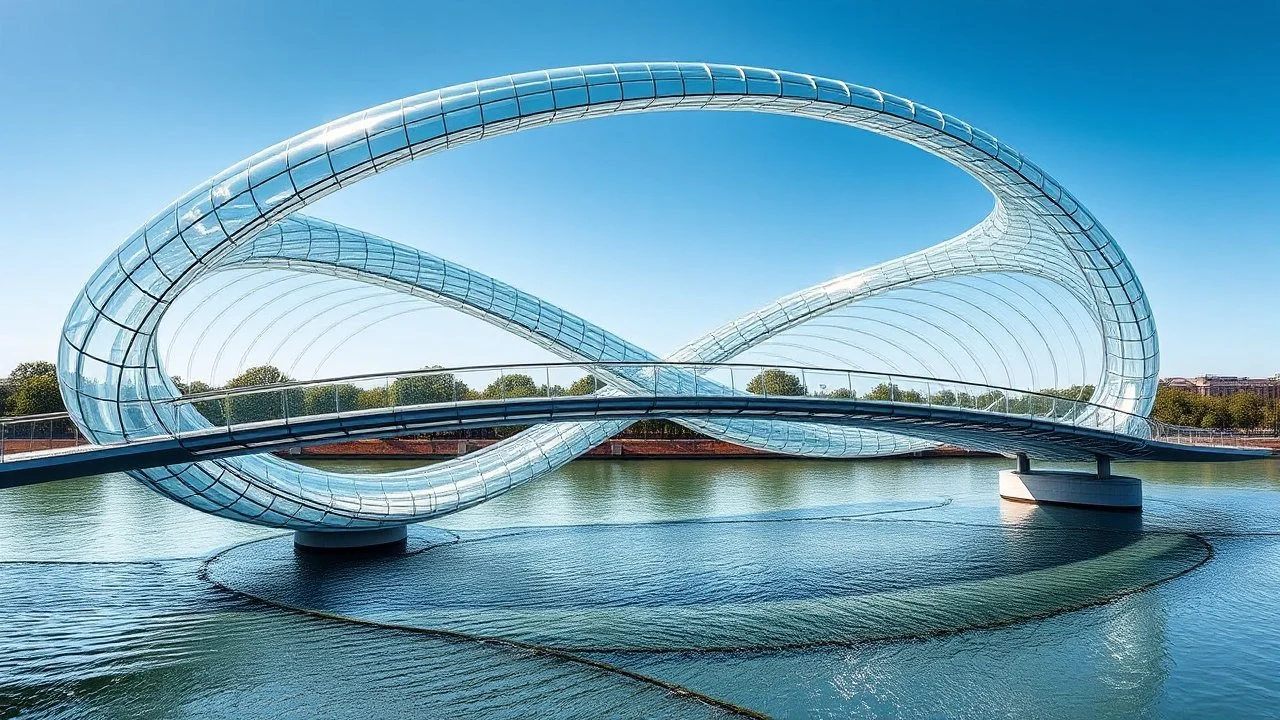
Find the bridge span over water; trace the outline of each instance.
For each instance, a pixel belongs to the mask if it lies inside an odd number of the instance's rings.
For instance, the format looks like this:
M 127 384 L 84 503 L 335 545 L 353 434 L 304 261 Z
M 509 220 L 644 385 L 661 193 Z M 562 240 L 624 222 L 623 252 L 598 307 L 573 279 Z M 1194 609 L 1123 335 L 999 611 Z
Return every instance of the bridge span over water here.
M 162 405 L 168 431 L 103 445 L 64 441 L 70 426 L 65 415 L 7 419 L 0 424 L 0 488 L 96 474 L 183 464 L 362 438 L 388 437 L 515 425 L 593 423 L 612 429 L 621 423 L 657 418 L 692 421 L 715 418 L 737 434 L 758 431 L 753 422 L 772 420 L 890 432 L 922 441 L 1039 460 L 1069 461 L 1126 460 L 1187 461 L 1229 461 L 1267 456 L 1268 451 L 1231 445 L 1228 434 L 1169 425 L 1083 400 L 961 381 L 824 368 L 716 363 L 608 363 L 530 364 L 431 369 L 219 390 L 170 400 Z M 771 382 L 760 382 L 756 392 L 737 389 L 746 379 L 788 377 L 799 381 L 787 394 L 770 393 Z M 487 397 L 458 389 L 494 384 L 511 388 L 512 396 Z M 551 382 L 567 373 L 590 381 L 579 395 Z M 522 391 L 502 378 L 545 378 L 536 392 Z M 630 395 L 594 377 L 628 378 Z M 23 448 L 47 439 L 48 450 L 4 453 L 5 446 Z M 828 448 L 831 457 L 855 455 L 863 448 Z M 796 434 L 794 451 L 806 448 L 803 432 Z M 382 390 L 361 395 L 357 402 L 353 390 Z
M 299 531 L 303 544 L 374 543 L 404 537 L 404 525 L 468 508 L 549 472 L 642 418 L 669 418 L 709 436 L 761 450 L 818 459 L 899 455 L 944 443 L 1017 456 L 1018 470 L 1001 475 L 1001 493 L 1017 499 L 1133 508 L 1142 504 L 1138 483 L 1110 476 L 1111 459 L 1221 460 L 1257 457 L 1261 451 L 1224 447 L 1223 440 L 1149 421 L 1158 383 L 1159 346 L 1153 314 L 1137 274 L 1115 239 L 1075 196 L 1011 146 L 949 114 L 873 88 L 801 73 L 690 61 L 566 67 L 466 83 L 371 107 L 295 136 L 233 165 L 174 200 L 121 244 L 91 276 L 69 311 L 59 343 L 58 381 L 70 421 L 90 446 L 6 456 L 0 464 L 0 486 L 120 468 L 171 500 L 230 519 Z M 981 183 L 995 201 L 987 218 L 948 241 L 791 293 L 691 341 L 664 358 L 530 293 L 426 251 L 300 213 L 311 203 L 363 179 L 468 143 L 548 125 L 656 111 L 730 111 L 771 114 L 856 128 L 911 145 L 950 163 Z M 502 329 L 562 359 L 592 384 L 552 380 L 565 365 L 471 368 L 348 378 L 184 396 L 157 341 L 166 316 L 192 288 L 237 273 L 314 274 L 445 307 Z M 481 451 L 424 468 L 371 475 L 316 470 L 269 453 L 301 444 L 512 424 L 533 426 Z M 839 207 L 777 208 L 810 219 L 825 214 L 856 243 L 859 218 Z M 1096 460 L 1098 471 L 1085 477 L 1031 471 L 1030 460 Z M 499 388 L 476 395 L 459 391 L 459 376 L 499 375 L 474 387 Z M 544 374 L 510 394 L 502 377 Z M 295 310 L 264 322 L 310 321 L 299 301 Z M 790 367 L 735 365 L 752 353 Z M 890 375 L 864 372 L 867 367 L 899 370 Z

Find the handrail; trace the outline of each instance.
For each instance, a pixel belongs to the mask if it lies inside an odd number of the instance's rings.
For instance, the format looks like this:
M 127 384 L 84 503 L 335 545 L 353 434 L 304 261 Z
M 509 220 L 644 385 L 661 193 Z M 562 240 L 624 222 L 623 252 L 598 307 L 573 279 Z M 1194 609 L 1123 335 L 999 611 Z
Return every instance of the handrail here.
M 1037 399 L 1056 409 L 1062 403 L 1066 412 L 1000 412 L 997 401 L 984 408 L 971 409 L 1021 417 L 1042 416 L 1075 426 L 1081 426 L 1078 420 L 1092 410 L 1111 421 L 1090 423 L 1100 429 L 1121 432 L 1121 426 L 1131 422 L 1147 426 L 1149 439 L 1175 438 L 1188 444 L 1204 439 L 1221 440 L 1231 434 L 1222 431 L 1173 425 L 1112 407 L 1037 391 L 969 381 L 908 374 L 783 364 L 643 361 L 597 361 L 584 362 L 524 363 L 428 368 L 413 370 L 356 374 L 336 377 L 213 390 L 162 401 L 168 404 L 182 405 L 254 395 L 379 380 L 390 381 L 414 378 L 489 372 L 510 373 L 529 370 L 581 369 L 591 377 L 593 369 L 635 368 L 640 369 L 685 369 L 699 375 L 715 369 L 738 369 L 791 371 L 802 376 L 807 373 L 833 373 L 886 382 L 892 389 L 902 382 L 936 384 L 940 391 L 958 387 L 998 393 L 1005 396 L 1005 408 L 1012 394 L 1014 400 Z M 957 407 L 953 405 L 935 403 L 932 391 L 919 404 L 942 407 Z M 498 401 L 532 399 L 536 398 L 502 398 Z M 648 392 L 658 394 L 656 388 Z
M 414 378 L 464 375 L 469 373 L 496 372 L 506 375 L 521 371 L 563 369 L 579 369 L 591 376 L 593 369 L 607 370 L 620 368 L 651 369 L 655 371 L 663 369 L 691 370 L 696 376 L 717 369 L 748 369 L 760 372 L 768 370 L 794 371 L 802 376 L 807 373 L 833 373 L 848 376 L 851 384 L 854 377 L 887 383 L 892 389 L 905 381 L 937 385 L 939 390 L 959 387 L 997 393 L 1005 397 L 1007 407 L 1008 395 L 1039 399 L 1053 407 L 1062 402 L 1076 414 L 1090 410 L 1107 414 L 1114 429 L 1127 420 L 1151 424 L 1150 418 L 1083 400 L 1076 400 L 1046 393 L 988 384 L 907 374 L 781 364 L 644 361 L 603 361 L 595 362 L 517 363 L 513 364 L 463 366 L 361 374 L 309 380 L 220 389 L 159 401 L 169 405 L 188 405 L 204 402 L 271 393 L 279 393 L 374 380 L 389 381 Z M 932 406 L 934 396 L 931 391 L 924 404 Z M 647 391 L 658 395 L 655 387 Z M 1028 413 L 1011 413 L 1022 417 Z M 989 407 L 985 411 L 997 412 Z
M 59 449 L 65 441 L 70 440 L 74 447 L 89 443 L 68 412 L 61 412 L 16 416 L 0 417 L 0 463 L 8 461 L 11 455 L 35 451 Z M 15 429 L 22 426 L 30 426 L 30 433 L 13 433 Z M 69 429 L 70 433 L 61 432 L 55 437 L 55 422 L 64 430 Z M 26 448 L 19 453 L 14 453 L 12 449 L 15 443 Z M 32 447 L 39 443 L 45 447 Z M 43 433 L 45 423 L 48 431 Z M 38 428 L 42 429 L 40 433 L 36 433 Z
M 69 419 L 70 415 L 65 411 L 59 412 L 14 416 L 0 416 L 0 424 L 7 424 L 17 422 L 30 422 L 48 420 Z
M 957 384 L 1086 404 L 1121 413 L 1126 412 L 1084 400 L 1075 400 L 1041 392 L 969 381 L 898 373 L 857 370 L 842 368 L 756 363 L 732 363 L 645 361 L 588 361 L 582 362 L 526 363 L 429 368 L 413 370 L 358 374 L 319 379 L 291 381 L 233 388 L 216 389 L 165 400 L 162 402 L 193 401 L 257 393 L 272 390 L 284 390 L 356 382 L 364 380 L 398 379 L 470 372 L 554 368 L 631 367 L 688 368 L 699 369 L 732 368 L 792 370 L 810 372 L 844 373 L 862 377 L 889 378 L 912 381 Z
M 809 391 L 806 375 L 836 374 L 848 378 L 848 390 L 854 395 L 854 377 L 890 386 L 890 402 L 946 408 L 962 407 L 954 402 L 936 402 L 943 391 L 977 400 L 990 392 L 999 395 L 981 407 L 976 404 L 970 410 L 1016 417 L 1039 417 L 1077 427 L 1088 427 L 1133 436 L 1191 444 L 1206 440 L 1225 447 L 1229 433 L 1217 430 L 1176 426 L 1107 406 L 1043 392 L 968 381 L 907 374 L 795 365 L 729 362 L 602 361 L 598 362 L 559 362 L 424 368 L 415 370 L 357 374 L 336 377 L 220 389 L 156 401 L 156 405 L 175 407 L 261 395 L 380 380 L 386 383 L 405 379 L 449 376 L 456 377 L 479 373 L 499 373 L 499 377 L 545 369 L 549 383 L 552 370 L 574 369 L 586 372 L 586 378 L 623 368 L 653 371 L 653 385 L 640 391 L 645 395 L 662 395 L 657 385 L 660 369 L 684 370 L 694 375 L 693 395 L 699 395 L 698 379 L 715 370 L 730 370 L 745 369 L 761 373 L 770 370 L 789 372 L 800 378 L 808 397 L 825 397 Z M 0 418 L 0 443 L 4 442 L 5 430 L 15 425 L 72 419 L 67 412 Z M 719 393 L 750 394 L 717 382 Z M 540 395 L 530 398 L 470 399 L 479 402 L 537 399 Z M 1025 412 L 1011 411 L 1010 403 L 1027 403 Z M 900 394 L 914 393 L 920 401 L 903 401 Z M 920 382 L 925 387 L 901 389 L 899 385 Z M 289 400 L 283 401 L 284 421 L 288 422 Z M 319 414 L 343 413 L 335 398 L 334 410 Z M 385 407 L 402 407 L 393 396 Z M 228 427 L 247 421 L 234 422 L 229 415 L 225 418 Z M 881 402 L 885 400 L 861 398 L 865 402 Z M 169 434 L 182 435 L 180 427 Z M 606 381 L 600 381 L 600 387 L 610 387 Z M 0 460 L 6 454 L 0 445 Z M 896 388 L 900 397 L 892 397 Z

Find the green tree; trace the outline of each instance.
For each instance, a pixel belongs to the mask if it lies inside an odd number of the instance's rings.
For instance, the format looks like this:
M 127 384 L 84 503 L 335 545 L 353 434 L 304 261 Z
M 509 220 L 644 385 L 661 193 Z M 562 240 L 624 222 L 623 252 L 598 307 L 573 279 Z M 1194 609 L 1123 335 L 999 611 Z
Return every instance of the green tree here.
M 1151 417 L 1156 420 L 1169 424 L 1199 426 L 1203 411 L 1198 396 L 1180 389 L 1159 385 Z
M 896 398 L 897 402 L 919 404 L 926 404 L 926 400 L 922 393 L 916 390 L 907 390 L 897 393 Z
M 214 391 L 216 388 L 204 382 L 196 380 L 189 383 L 183 393 L 187 395 L 196 395 Z
M 481 398 L 489 400 L 493 399 L 535 397 L 545 394 L 545 388 L 540 389 L 530 376 L 522 374 L 512 374 L 503 376 L 489 384 L 482 393 Z
M 1229 413 L 1223 408 L 1215 406 L 1210 406 L 1203 415 L 1200 423 L 1200 427 L 1210 429 L 1224 429 L 1229 426 L 1230 417 Z
M 1273 433 L 1280 434 L 1280 400 L 1273 400 L 1272 403 L 1265 408 L 1264 413 L 1263 426 L 1272 430 Z
M 864 398 L 870 400 L 890 401 L 908 403 L 924 404 L 926 400 L 923 394 L 915 390 L 903 390 L 898 385 L 890 383 L 881 383 L 867 393 Z
M 864 399 L 879 401 L 887 401 L 895 397 L 897 390 L 896 385 L 892 385 L 887 383 L 880 383 L 864 395 Z
M 201 415 L 214 425 L 226 425 L 225 407 L 226 403 L 221 397 L 202 401 L 198 400 L 192 403 L 192 407 Z M 186 383 L 181 378 L 173 377 L 174 384 L 184 396 L 201 394 L 211 392 L 216 389 L 204 382 L 197 380 Z
M 1253 393 L 1239 392 L 1227 397 L 1227 408 L 1230 418 L 1232 427 L 1246 429 L 1253 429 L 1261 425 L 1264 419 L 1265 407 L 1262 399 Z
M 1064 399 L 1071 400 L 1086 401 L 1090 399 L 1094 393 L 1095 387 L 1087 384 L 1085 385 L 1075 385 L 1064 388 L 1049 388 L 1040 390 L 1040 394 L 1053 396 Z
M 353 384 L 339 384 L 315 386 L 304 389 L 301 398 L 301 415 L 325 415 L 340 411 L 350 411 L 359 408 L 360 389 Z
M 1197 393 L 1162 385 L 1158 389 L 1151 417 L 1155 420 L 1172 424 L 1217 429 L 1239 428 L 1250 429 L 1265 426 L 1280 428 L 1280 418 L 1273 406 L 1269 407 L 1262 399 L 1251 393 L 1235 393 L 1222 397 L 1203 396 Z
M 748 384 L 746 389 L 750 393 L 759 395 L 782 396 L 802 396 L 807 395 L 807 390 L 796 375 L 777 369 L 767 369 L 757 374 Z
M 636 421 L 618 436 L 622 437 L 644 439 L 695 439 L 707 437 L 673 421 L 662 419 Z
M 10 383 L 20 383 L 26 380 L 42 376 L 52 376 L 56 378 L 56 366 L 52 363 L 45 361 L 36 361 L 18 364 L 9 376 Z
M 994 412 L 1004 412 L 1007 401 L 1005 394 L 1001 391 L 995 390 L 991 390 L 978 395 L 973 400 L 973 405 L 975 409 Z
M 50 373 L 25 377 L 18 383 L 9 400 L 12 415 L 26 415 L 63 412 L 65 409 L 56 377 Z
M 574 381 L 569 386 L 565 394 L 571 396 L 592 395 L 598 388 L 606 386 L 592 375 L 588 375 Z
M 546 386 L 539 387 L 530 376 L 522 374 L 512 374 L 503 376 L 491 383 L 479 394 L 478 398 L 468 398 L 491 400 L 545 396 L 547 391 Z M 503 438 L 509 437 L 529 427 L 525 425 L 496 426 L 492 430 L 496 437 Z
M 848 388 L 838 388 L 829 392 L 827 396 L 831 398 L 840 399 L 854 399 L 857 397 L 856 393 Z
M 467 399 L 471 392 L 469 387 L 449 373 L 406 377 L 395 380 L 391 385 L 391 398 L 397 406 L 419 405 Z
M 946 406 L 950 406 L 955 407 L 958 403 L 958 397 L 954 391 L 948 390 L 941 390 L 932 394 L 930 400 L 933 405 Z
M 56 367 L 51 363 L 43 361 L 20 363 L 9 375 L 7 382 L 0 384 L 0 415 L 22 415 L 61 412 L 65 410 L 61 397 L 56 374 Z
M 389 387 L 377 387 L 373 388 L 360 390 L 356 399 L 356 406 L 360 409 L 374 409 L 391 407 Z
M 274 365 L 263 365 L 249 368 L 227 382 L 225 388 L 239 388 L 278 384 L 292 380 Z
M 229 397 L 224 407 L 227 414 L 227 420 L 232 424 L 252 423 L 284 418 L 286 402 L 291 410 L 295 411 L 303 407 L 303 392 L 297 388 L 286 391 L 276 391 L 256 393 Z M 290 382 L 290 378 L 273 365 L 263 365 L 249 368 L 227 382 L 224 389 L 248 388 Z

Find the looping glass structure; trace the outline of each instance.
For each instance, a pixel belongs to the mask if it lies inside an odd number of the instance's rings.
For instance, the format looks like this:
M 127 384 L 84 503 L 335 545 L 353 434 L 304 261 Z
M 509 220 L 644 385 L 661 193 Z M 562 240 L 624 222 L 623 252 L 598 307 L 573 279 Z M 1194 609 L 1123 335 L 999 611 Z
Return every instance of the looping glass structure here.
M 808 75 L 754 68 L 696 63 L 640 63 L 565 68 L 503 77 L 428 92 L 358 112 L 274 145 L 192 189 L 154 217 L 101 265 L 78 297 L 63 328 L 58 364 L 62 394 L 72 417 L 89 439 L 105 444 L 127 442 L 209 424 L 191 406 L 166 403 L 179 394 L 163 364 L 156 340 L 158 326 L 175 300 L 203 276 L 238 268 L 279 268 L 338 276 L 432 300 L 508 330 L 569 361 L 651 361 L 657 356 L 560 308 L 478 272 L 410 247 L 299 213 L 308 203 L 371 175 L 463 144 L 545 125 L 612 115 L 670 110 L 725 110 L 793 115 L 860 128 L 917 146 L 965 170 L 994 194 L 995 208 L 979 225 L 940 245 L 791 294 L 687 344 L 668 360 L 711 363 L 727 361 L 787 332 L 822 327 L 822 321 L 859 304 L 955 278 L 1009 276 L 1045 300 L 1034 312 L 1013 303 L 983 313 L 1017 315 L 1032 325 L 1058 309 L 1037 286 L 1052 286 L 1086 310 L 1100 338 L 1091 403 L 1126 414 L 1146 416 L 1154 400 L 1158 369 L 1157 334 L 1142 287 L 1117 243 L 1073 196 L 1013 148 L 949 115 L 878 90 Z M 201 510 L 245 522 L 304 530 L 378 528 L 418 521 L 475 505 L 560 466 L 626 427 L 624 420 L 542 424 L 471 455 L 411 471 L 372 475 L 323 472 L 263 453 L 131 472 L 134 477 L 166 496 Z M 687 418 L 680 421 L 708 435 L 753 448 L 814 457 L 848 457 L 893 454 L 929 447 L 934 443 L 894 433 L 784 420 Z M 658 382 L 660 392 L 739 393 L 682 370 L 646 379 L 621 370 L 598 370 L 605 393 L 629 393 Z M 941 309 L 956 318 L 893 325 L 925 344 L 951 343 L 976 359 L 973 336 L 999 349 L 982 331 L 961 337 L 966 312 Z

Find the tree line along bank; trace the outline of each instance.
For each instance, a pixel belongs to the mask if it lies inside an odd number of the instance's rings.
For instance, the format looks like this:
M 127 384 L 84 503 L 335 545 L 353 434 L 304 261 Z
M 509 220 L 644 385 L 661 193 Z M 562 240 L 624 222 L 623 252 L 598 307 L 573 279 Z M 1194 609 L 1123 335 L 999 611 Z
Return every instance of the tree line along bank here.
M 462 400 L 590 395 L 601 387 L 601 383 L 588 374 L 567 385 L 538 384 L 530 375 L 515 373 L 501 376 L 482 389 L 473 388 L 448 372 L 428 375 L 403 377 L 374 388 L 351 383 L 336 383 L 289 390 L 281 404 L 275 396 L 248 395 L 196 403 L 197 410 L 214 424 L 270 419 L 284 405 L 298 415 L 317 415 L 339 411 Z M 1217 397 L 1204 396 L 1176 388 L 1160 386 L 1151 418 L 1170 424 L 1205 428 L 1250 430 L 1269 429 L 1280 434 L 1280 403 L 1267 403 L 1255 394 L 1243 392 Z M 924 392 L 883 382 L 860 395 L 864 399 L 965 407 L 1004 409 L 1013 412 L 1043 412 L 1038 406 L 1057 398 L 1074 401 L 1089 399 L 1093 386 L 1041 389 L 1037 395 L 1007 395 L 999 391 L 971 394 L 945 389 Z M 38 361 L 19 364 L 0 384 L 0 416 L 18 416 L 61 412 L 65 411 L 53 363 Z M 795 374 L 779 369 L 767 369 L 756 374 L 745 387 L 749 393 L 782 396 L 819 395 L 836 398 L 855 398 L 860 394 L 848 388 L 811 392 Z M 291 378 L 272 365 L 251 367 L 219 387 L 175 377 L 173 382 L 184 395 L 289 382 Z M 702 436 L 671 421 L 652 420 L 635 423 L 628 432 L 638 437 L 690 438 Z M 517 429 L 497 429 L 500 436 Z

